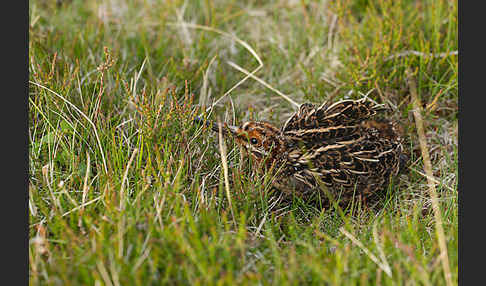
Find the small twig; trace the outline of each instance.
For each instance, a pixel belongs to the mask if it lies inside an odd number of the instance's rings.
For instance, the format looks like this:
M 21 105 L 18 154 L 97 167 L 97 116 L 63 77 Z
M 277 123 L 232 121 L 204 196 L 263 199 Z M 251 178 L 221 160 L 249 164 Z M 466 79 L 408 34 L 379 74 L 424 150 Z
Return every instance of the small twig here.
M 435 110 L 437 106 L 436 104 L 438 100 L 438 99 L 444 90 L 445 89 L 441 89 L 436 95 L 432 101 L 432 102 L 427 105 L 426 108 L 427 111 L 433 111 Z
M 259 65 L 250 74 L 246 76 L 226 92 L 217 100 L 207 108 L 205 112 L 210 110 L 231 92 L 240 85 L 244 82 L 252 75 L 263 67 L 263 62 L 253 48 L 247 43 L 235 36 L 226 32 L 210 27 L 196 24 L 192 24 L 181 21 L 177 23 L 169 23 L 166 25 L 173 26 L 178 26 L 184 29 L 190 28 L 194 29 L 198 29 L 207 31 L 214 32 L 223 36 L 230 38 L 238 43 L 244 47 L 257 61 Z M 199 115 L 202 117 L 203 114 Z
M 255 236 L 258 236 L 266 220 L 268 213 L 269 212 L 266 212 L 256 231 L 255 234 Z
M 271 90 L 275 92 L 282 97 L 288 101 L 297 109 L 300 105 L 294 101 L 289 97 L 276 89 L 261 79 L 255 76 L 243 68 L 234 63 L 228 60 L 228 64 L 239 71 L 244 73 L 248 76 L 252 78 Z
M 410 167 L 408 168 L 419 174 L 435 182 L 436 184 L 444 186 L 446 188 L 452 192 L 454 192 L 454 189 L 451 187 L 447 185 L 442 182 L 441 182 L 433 177 L 428 176 L 428 175 L 423 173 L 416 169 Z
M 63 217 L 75 211 L 85 207 L 86 206 L 91 204 L 101 199 L 104 196 L 101 196 L 97 197 L 97 198 L 87 202 L 86 203 L 74 208 L 71 210 L 63 214 L 62 217 Z
M 431 162 L 428 150 L 424 127 L 424 123 L 422 118 L 420 98 L 419 97 L 417 91 L 415 79 L 409 70 L 407 70 L 408 83 L 410 88 L 411 97 L 413 102 L 413 112 L 415 119 L 424 166 L 429 188 L 429 194 L 431 199 L 434 215 L 439 246 L 441 254 L 440 255 L 446 282 L 448 286 L 452 286 L 453 284 L 452 280 L 445 237 L 442 222 L 441 213 L 434 181 Z
M 136 154 L 138 153 L 138 149 L 136 147 L 132 153 L 132 154 L 126 167 L 124 175 L 122 180 L 122 184 L 120 188 L 120 207 L 119 205 L 120 211 L 123 211 L 125 206 L 124 201 L 125 203 L 124 195 L 125 181 L 127 180 L 128 172 L 129 169 L 131 164 L 134 159 Z
M 390 277 L 392 277 L 392 275 L 391 270 L 389 266 L 379 261 L 377 257 L 373 254 L 358 240 L 351 234 L 344 229 L 344 227 L 342 227 L 338 230 L 342 233 L 347 237 L 356 245 L 366 253 L 370 259 L 374 262 Z

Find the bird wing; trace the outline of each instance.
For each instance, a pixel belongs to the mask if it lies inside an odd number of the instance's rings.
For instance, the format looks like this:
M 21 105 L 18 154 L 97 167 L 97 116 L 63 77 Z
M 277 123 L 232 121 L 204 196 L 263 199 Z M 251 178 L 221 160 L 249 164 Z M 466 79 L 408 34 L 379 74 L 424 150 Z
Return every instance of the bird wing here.
M 321 128 L 354 125 L 360 122 L 368 119 L 377 113 L 377 111 L 384 110 L 383 105 L 377 104 L 365 98 L 358 100 L 342 100 L 330 105 L 325 101 L 320 107 L 309 103 L 302 104 L 297 112 L 288 119 L 280 131 L 285 134 L 292 131 L 306 129 L 317 129 Z
M 355 186 L 364 187 L 368 186 L 370 190 L 375 189 L 383 184 L 391 175 L 395 175 L 398 171 L 399 157 L 402 151 L 402 144 L 382 138 L 371 138 L 373 135 L 368 134 L 353 142 L 337 142 L 332 145 L 321 145 L 320 147 L 305 151 L 301 149 L 297 149 L 289 154 L 289 164 L 292 168 L 293 173 L 293 177 L 307 184 L 311 182 L 317 187 L 316 177 L 329 187 L 343 187 L 349 190 L 353 190 Z

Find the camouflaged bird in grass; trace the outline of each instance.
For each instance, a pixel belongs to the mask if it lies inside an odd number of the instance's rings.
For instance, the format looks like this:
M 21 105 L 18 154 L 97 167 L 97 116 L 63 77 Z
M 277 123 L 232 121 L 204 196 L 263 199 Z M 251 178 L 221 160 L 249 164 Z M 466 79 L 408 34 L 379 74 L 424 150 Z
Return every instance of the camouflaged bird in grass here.
M 331 104 L 325 103 L 319 106 L 308 103 L 302 104 L 297 112 L 290 117 L 280 129 L 265 122 L 246 122 L 238 127 L 224 124 L 222 130 L 225 137 L 232 137 L 254 160 L 259 171 L 273 172 L 272 186 L 290 196 L 296 195 L 304 199 L 314 196 L 320 192 L 320 197 L 326 205 L 332 200 L 338 200 L 342 204 L 349 203 L 353 197 L 365 200 L 385 189 L 392 177 L 396 176 L 408 158 L 403 152 L 402 142 L 396 124 L 390 121 L 371 119 L 379 112 L 386 109 L 382 105 L 374 103 L 368 99 L 364 98 L 359 100 L 344 100 Z M 219 132 L 219 125 L 206 122 L 214 131 Z M 203 122 L 198 117 L 196 121 Z

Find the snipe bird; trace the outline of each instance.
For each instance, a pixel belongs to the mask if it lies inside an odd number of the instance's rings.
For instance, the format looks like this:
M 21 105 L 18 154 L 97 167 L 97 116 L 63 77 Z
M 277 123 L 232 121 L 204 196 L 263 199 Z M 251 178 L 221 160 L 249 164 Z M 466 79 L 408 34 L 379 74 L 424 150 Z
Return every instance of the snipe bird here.
M 297 112 L 290 117 L 280 129 L 268 123 L 251 121 L 238 126 L 223 124 L 222 129 L 224 137 L 232 137 L 256 163 L 258 170 L 273 173 L 275 179 L 272 183 L 273 187 L 290 196 L 296 195 L 306 199 L 320 192 L 320 197 L 326 205 L 332 200 L 338 200 L 342 205 L 350 202 L 353 197 L 364 200 L 385 189 L 393 176 L 397 175 L 407 160 L 396 124 L 390 121 L 372 119 L 377 113 L 386 109 L 383 105 L 377 104 L 366 98 L 356 100 L 342 100 L 331 104 L 325 103 L 319 106 L 309 103 L 302 104 Z M 215 132 L 219 132 L 219 125 L 206 120 L 207 125 Z M 202 119 L 196 118 L 196 122 L 203 123 Z

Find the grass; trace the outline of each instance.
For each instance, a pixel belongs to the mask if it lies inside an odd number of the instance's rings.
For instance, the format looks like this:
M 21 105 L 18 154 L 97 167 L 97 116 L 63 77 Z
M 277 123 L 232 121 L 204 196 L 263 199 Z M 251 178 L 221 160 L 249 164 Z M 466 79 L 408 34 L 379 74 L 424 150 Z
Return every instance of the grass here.
M 441 260 L 436 225 L 421 155 L 406 72 L 412 71 L 422 103 L 425 134 L 438 196 L 452 281 L 457 285 L 458 267 L 457 157 L 457 45 L 457 2 L 441 0 L 417 1 L 245 1 L 43 1 L 29 2 L 29 239 L 29 276 L 31 285 L 148 285 L 171 284 L 211 285 L 295 285 L 299 284 L 334 285 L 443 285 L 447 283 Z M 227 139 L 228 186 L 225 181 L 218 135 L 193 124 L 192 119 L 225 94 L 246 76 L 234 64 L 250 72 L 258 68 L 255 76 L 274 90 L 251 78 L 246 79 L 215 105 L 207 116 L 237 124 L 253 118 L 280 124 L 293 112 L 293 105 L 279 95 L 276 90 L 299 103 L 360 97 L 367 92 L 375 100 L 393 107 L 389 116 L 401 123 L 412 156 L 409 174 L 400 176 L 389 189 L 380 209 L 372 210 L 356 205 L 346 212 L 330 209 L 321 211 L 298 200 L 285 204 L 277 202 L 277 194 L 269 192 L 269 177 L 252 175 L 234 143 Z

